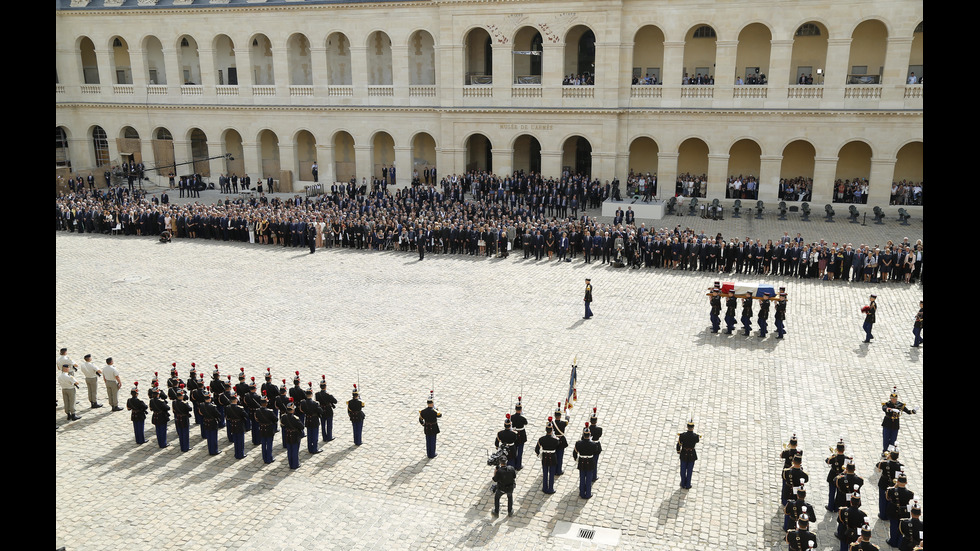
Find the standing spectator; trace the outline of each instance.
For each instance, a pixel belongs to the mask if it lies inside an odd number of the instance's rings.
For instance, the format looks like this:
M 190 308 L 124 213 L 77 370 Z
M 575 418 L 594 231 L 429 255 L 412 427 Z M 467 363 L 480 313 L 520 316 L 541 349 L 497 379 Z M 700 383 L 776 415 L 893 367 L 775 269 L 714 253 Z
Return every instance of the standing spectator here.
M 83 361 L 81 368 L 87 387 L 89 401 L 92 409 L 104 407 L 97 402 L 97 397 L 98 379 L 102 372 L 91 362 L 91 354 L 87 354 L 83 357 Z

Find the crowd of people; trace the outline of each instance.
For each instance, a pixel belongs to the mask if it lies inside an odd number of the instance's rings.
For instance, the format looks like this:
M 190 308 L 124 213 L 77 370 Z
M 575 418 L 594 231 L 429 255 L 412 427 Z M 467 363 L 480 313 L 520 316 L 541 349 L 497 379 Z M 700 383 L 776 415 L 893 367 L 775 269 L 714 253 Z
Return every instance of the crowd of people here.
M 594 75 L 587 72 L 586 73 L 576 74 L 572 73 L 564 77 L 562 84 L 564 86 L 587 85 L 594 85 Z
M 438 185 L 416 185 L 390 192 L 382 180 L 381 185 L 332 184 L 321 196 L 283 199 L 264 196 L 226 198 L 213 204 L 189 203 L 171 205 L 165 191 L 160 198 L 121 187 L 65 194 L 56 199 L 56 230 L 67 232 L 164 236 L 170 239 L 203 239 L 317 249 L 348 248 L 372 251 L 386 250 L 418 253 L 472 255 L 506 257 L 511 250 L 523 249 L 523 258 L 594 261 L 633 268 L 663 268 L 720 273 L 770 275 L 833 280 L 912 283 L 921 278 L 923 244 L 906 239 L 878 244 L 831 243 L 786 235 L 770 239 L 713 235 L 687 228 L 650 228 L 636 221 L 632 207 L 620 208 L 610 224 L 588 214 L 619 186 L 573 175 L 544 180 L 539 175 L 520 173 L 503 178 L 482 171 L 444 177 Z
M 779 183 L 778 192 L 778 198 L 782 201 L 810 201 L 812 196 L 812 190 L 813 182 L 812 178 L 800 177 L 794 178 L 781 178 Z
M 922 205 L 922 195 L 923 191 L 922 182 L 910 182 L 904 179 L 900 181 L 892 183 L 890 205 Z

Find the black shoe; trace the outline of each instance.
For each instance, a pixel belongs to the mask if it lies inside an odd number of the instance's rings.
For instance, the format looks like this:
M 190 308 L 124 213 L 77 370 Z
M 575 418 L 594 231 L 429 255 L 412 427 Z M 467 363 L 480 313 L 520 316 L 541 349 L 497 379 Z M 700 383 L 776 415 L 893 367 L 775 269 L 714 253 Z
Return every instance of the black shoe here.
M 314 451 L 308 452 L 311 454 L 318 454 L 322 452 L 322 450 L 318 450 L 320 449 Z
M 72 420 L 79 420 L 81 416 L 73 415 L 69 418 Z
M 499 512 L 498 510 L 494 510 L 490 513 L 494 516 L 499 516 Z
M 123 408 L 118 407 L 114 407 L 109 411 L 114 412 L 119 411 L 123 411 Z
M 513 511 L 508 511 L 508 512 L 507 516 L 509 517 L 513 515 Z
M 91 407 L 92 409 L 99 408 L 103 407 L 103 405 L 98 403 L 93 403 Z

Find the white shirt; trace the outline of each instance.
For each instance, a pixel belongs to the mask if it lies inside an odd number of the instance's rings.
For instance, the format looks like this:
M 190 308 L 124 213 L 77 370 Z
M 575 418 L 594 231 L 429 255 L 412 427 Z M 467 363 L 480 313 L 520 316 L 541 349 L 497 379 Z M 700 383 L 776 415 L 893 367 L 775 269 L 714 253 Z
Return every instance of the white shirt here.
M 56 371 L 61 372 L 61 367 L 64 365 L 74 366 L 75 362 L 65 355 L 58 357 L 56 361 Z
M 117 377 L 120 377 L 120 373 L 117 368 L 113 365 L 106 364 L 103 368 L 103 376 L 107 382 L 115 381 Z
M 908 77 L 908 84 L 916 84 L 917 82 L 917 77 L 913 74 Z
M 80 369 L 86 379 L 94 378 L 98 378 L 98 369 L 93 363 L 85 361 L 81 364 Z
M 62 389 L 74 389 L 77 382 L 74 377 L 67 373 L 63 372 L 58 379 L 59 384 Z

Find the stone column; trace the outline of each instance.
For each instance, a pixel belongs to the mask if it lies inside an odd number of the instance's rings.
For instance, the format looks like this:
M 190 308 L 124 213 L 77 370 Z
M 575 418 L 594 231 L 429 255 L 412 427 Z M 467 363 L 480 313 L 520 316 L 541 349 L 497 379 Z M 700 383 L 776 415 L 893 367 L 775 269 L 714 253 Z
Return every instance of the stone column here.
M 139 95 L 145 94 L 145 88 L 147 84 L 147 72 L 145 66 L 144 51 L 131 47 L 129 48 L 130 56 L 130 65 L 134 94 Z
M 872 157 L 871 162 L 871 167 L 869 179 L 869 191 L 868 195 L 867 208 L 871 209 L 875 206 L 886 207 L 889 205 L 891 195 L 891 187 L 894 177 L 894 170 L 897 159 L 893 157 L 889 158 L 876 157 Z
M 908 76 L 908 67 L 911 54 L 912 36 L 905 37 L 888 37 L 885 62 L 881 79 L 882 85 L 882 95 L 880 108 L 893 107 L 900 108 L 904 107 L 904 94 Z
M 409 87 L 410 83 L 408 46 L 403 44 L 398 46 L 393 44 L 391 48 L 392 72 L 392 83 L 394 87 L 394 97 L 407 99 L 409 96 Z M 402 176 L 396 172 L 396 176 Z M 409 179 L 405 182 L 410 182 L 410 176 Z
M 506 149 L 502 148 L 491 148 L 493 171 L 495 174 L 502 175 L 511 174 L 513 171 L 513 156 L 514 150 L 511 148 Z
M 235 64 L 237 76 L 239 97 L 252 97 L 253 73 L 250 42 L 246 34 L 241 36 L 231 36 L 233 43 L 239 46 L 235 48 L 235 53 L 236 59 Z
M 617 154 L 614 152 L 599 152 L 593 149 L 592 156 L 592 179 L 598 178 L 602 181 L 608 180 L 612 181 L 613 178 L 618 177 L 622 180 L 622 190 L 625 194 L 625 181 L 628 171 L 620 173 L 615 170 L 616 166 Z
M 396 188 L 398 188 L 410 186 L 412 179 L 412 175 L 415 168 L 412 156 L 412 148 L 409 146 L 394 146 L 395 160 L 394 165 L 396 168 L 395 180 L 388 183 Z M 407 80 L 404 86 L 407 94 Z
M 726 154 L 714 154 L 708 153 L 708 170 L 707 174 L 708 182 L 707 194 L 705 199 L 709 200 L 717 198 L 722 200 L 725 199 L 727 175 L 727 171 L 730 155 Z M 670 181 L 672 187 L 676 182 L 676 172 L 674 176 Z M 716 77 L 716 86 L 718 81 Z M 676 160 L 674 164 L 676 168 Z
M 664 41 L 664 50 L 663 68 L 661 73 L 662 89 L 662 107 L 675 107 L 680 105 L 681 86 L 683 74 L 683 57 L 685 45 L 685 41 Z M 676 178 L 676 165 L 672 170 Z M 660 189 L 658 177 L 658 193 Z
M 253 179 L 258 178 L 263 178 L 268 175 L 263 174 L 262 163 L 261 141 L 257 141 L 253 143 L 242 141 L 242 149 L 245 159 L 245 169 L 246 173 L 253 176 Z M 276 180 L 279 175 L 270 175 Z
M 542 149 L 540 152 L 541 158 L 541 173 L 544 178 L 558 178 L 561 174 L 562 150 L 546 150 Z
M 273 76 L 277 98 L 285 98 L 288 102 L 290 81 L 289 66 L 287 56 L 287 48 L 283 46 L 272 45 Z M 296 175 L 295 168 L 293 168 L 294 172 L 294 179 Z
M 311 44 L 310 51 L 310 62 L 312 77 L 312 83 L 314 87 L 314 97 L 326 97 L 328 86 L 328 71 L 326 55 L 326 50 L 321 41 L 321 46 L 313 47 Z M 319 164 L 326 168 L 324 163 Z M 326 174 L 322 169 L 321 174 Z
M 373 145 L 357 145 L 356 142 L 354 146 L 355 154 L 355 174 L 358 185 L 361 185 L 362 179 L 366 178 L 369 183 L 374 178 L 373 163 Z
M 562 66 L 564 43 L 558 44 L 548 42 L 544 42 L 542 46 L 542 95 L 543 99 L 554 100 L 560 100 L 562 96 L 563 64 Z
M 513 69 L 513 49 L 511 44 L 500 44 L 492 39 L 493 60 L 492 58 L 493 90 L 493 95 L 495 104 L 503 100 L 509 103 L 514 80 Z M 494 164 L 495 173 L 499 173 L 496 169 L 496 164 Z
M 811 197 L 811 204 L 822 206 L 833 202 L 833 185 L 836 175 L 838 157 L 834 156 L 832 157 L 814 157 L 814 164 L 813 187 Z
M 824 84 L 823 105 L 828 106 L 843 106 L 844 100 L 844 91 L 847 75 L 850 69 L 848 65 L 851 41 L 850 37 L 839 39 L 828 39 L 827 56 L 826 54 L 827 65 L 823 79 Z M 815 82 L 819 80 L 815 75 Z
M 169 98 L 179 98 L 181 93 L 180 88 L 183 82 L 183 78 L 180 65 L 179 52 L 176 48 L 163 47 L 163 54 L 165 67 L 167 86 L 167 93 Z
M 465 148 L 436 147 L 437 165 L 437 178 L 449 177 L 452 174 L 461 174 L 465 166 Z
M 217 185 L 218 177 L 228 172 L 227 163 L 225 157 L 217 157 L 209 160 L 210 180 Z M 214 157 L 220 155 L 225 155 L 224 143 L 220 142 L 207 142 L 208 153 L 209 157 Z M 164 181 L 167 182 L 166 173 L 164 173 Z M 174 176 L 180 176 L 176 174 Z
M 759 188 L 758 198 L 768 204 L 774 202 L 778 203 L 780 171 L 782 160 L 782 155 L 764 155 L 760 157 L 760 172 L 758 180 Z M 724 190 L 722 190 L 722 197 L 724 197 Z
M 316 161 L 318 165 L 318 178 L 325 190 L 329 190 L 329 188 L 336 180 L 336 170 L 334 165 L 333 148 L 331 143 L 324 144 L 317 142 L 316 149 Z M 323 81 L 325 84 L 325 77 Z
M 724 41 L 718 40 L 716 44 L 716 49 L 714 73 L 715 84 L 714 93 L 714 104 L 730 106 L 732 101 L 734 84 L 738 68 L 735 67 L 738 44 L 737 40 Z
M 113 53 L 111 48 L 106 49 L 96 49 L 97 64 L 99 73 L 99 80 L 102 94 L 111 93 L 113 84 L 115 83 L 115 76 L 112 70 L 112 66 L 110 60 Z
M 677 165 L 679 157 L 679 152 L 669 152 L 659 151 L 658 158 L 657 193 L 660 198 L 665 199 L 674 196 L 676 183 L 678 172 Z M 709 171 L 711 161 L 709 156 Z
M 368 74 L 368 48 L 363 45 L 356 45 L 352 42 L 350 45 L 351 69 L 351 74 L 354 98 L 367 98 Z M 361 177 L 360 170 L 358 170 L 358 179 Z M 370 172 L 364 174 L 366 177 Z
M 768 84 L 768 103 L 777 103 L 784 106 L 787 102 L 787 92 L 793 70 L 791 66 L 792 58 L 793 40 L 771 40 L 769 73 L 767 74 Z
M 299 181 L 300 174 L 298 164 L 295 144 L 279 140 L 279 157 L 278 161 L 280 171 L 287 170 L 291 172 L 291 181 L 288 186 L 283 182 L 279 183 L 282 192 L 289 192 L 302 189 L 302 185 Z M 280 174 L 272 174 L 274 179 L 280 180 Z

